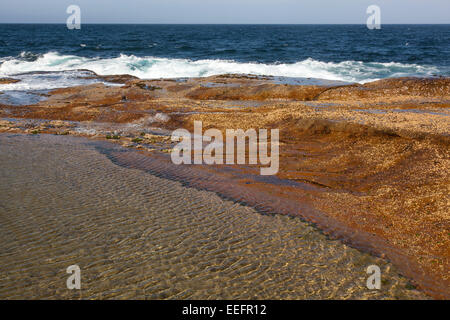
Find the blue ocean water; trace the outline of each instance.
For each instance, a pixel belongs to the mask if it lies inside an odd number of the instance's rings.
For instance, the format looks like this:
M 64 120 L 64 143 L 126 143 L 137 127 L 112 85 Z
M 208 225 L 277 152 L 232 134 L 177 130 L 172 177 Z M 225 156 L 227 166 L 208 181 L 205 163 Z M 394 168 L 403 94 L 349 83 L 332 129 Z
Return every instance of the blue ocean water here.
M 186 77 L 206 76 L 225 73 L 247 73 L 288 77 L 317 78 L 361 83 L 389 77 L 412 76 L 450 76 L 450 25 L 383 25 L 381 30 L 370 30 L 364 25 L 82 25 L 81 30 L 68 30 L 65 25 L 27 24 L 0 24 L 0 77 L 40 71 L 51 71 L 53 78 L 48 79 L 41 74 L 38 82 L 31 75 L 21 83 L 0 86 L 0 90 L 46 89 L 53 86 L 65 86 L 81 80 L 76 73 L 66 70 L 88 69 L 100 74 L 130 74 L 143 78 Z

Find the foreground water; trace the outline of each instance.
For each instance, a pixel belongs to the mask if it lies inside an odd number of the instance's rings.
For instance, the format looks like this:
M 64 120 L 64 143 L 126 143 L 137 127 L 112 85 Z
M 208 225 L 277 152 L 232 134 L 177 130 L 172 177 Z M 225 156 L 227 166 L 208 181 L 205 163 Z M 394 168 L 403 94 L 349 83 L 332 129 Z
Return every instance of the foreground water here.
M 214 299 L 277 299 L 386 298 L 424 298 L 389 263 L 328 239 L 316 229 L 297 218 L 277 215 L 263 215 L 251 208 L 222 199 L 214 193 L 183 187 L 180 183 L 156 177 L 148 173 L 115 164 L 107 157 L 108 150 L 120 148 L 108 143 L 67 136 L 0 134 L 0 230 L 2 275 L 0 281 L 0 298 L 7 299 L 59 298 Z M 382 271 L 382 289 L 374 292 L 366 288 L 366 267 L 373 264 L 380 266 Z M 79 264 L 82 274 L 82 290 L 76 292 L 66 289 L 67 266 Z

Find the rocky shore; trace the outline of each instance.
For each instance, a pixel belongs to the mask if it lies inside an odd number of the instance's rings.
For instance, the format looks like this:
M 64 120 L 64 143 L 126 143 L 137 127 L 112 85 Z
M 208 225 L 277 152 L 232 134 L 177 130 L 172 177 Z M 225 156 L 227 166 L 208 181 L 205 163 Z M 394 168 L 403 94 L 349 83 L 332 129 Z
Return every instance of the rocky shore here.
M 324 213 L 322 217 L 292 207 L 279 212 L 299 216 L 315 223 L 328 234 L 356 247 L 367 250 L 390 260 L 421 289 L 436 298 L 450 298 L 450 276 L 450 148 L 450 78 L 421 79 L 417 78 L 403 78 L 382 80 L 362 85 L 354 84 L 323 83 L 306 80 L 300 84 L 269 77 L 245 75 L 223 75 L 206 78 L 185 79 L 143 80 L 128 76 L 101 77 L 102 80 L 122 84 L 122 86 L 109 86 L 102 83 L 54 90 L 49 93 L 46 99 L 34 105 L 20 106 L 0 105 L 0 132 L 24 132 L 32 134 L 44 133 L 87 136 L 96 139 L 105 139 L 139 149 L 150 157 L 170 152 L 173 144 L 170 140 L 170 131 L 180 128 L 192 129 L 194 120 L 201 120 L 205 130 L 209 128 L 226 129 L 273 128 L 280 129 L 280 170 L 277 178 L 302 184 L 311 188 L 293 189 L 289 186 L 280 186 L 273 190 L 273 184 L 242 179 L 235 182 L 250 192 L 271 192 L 279 198 L 281 204 L 273 204 L 273 211 L 298 198 L 319 212 Z M 235 167 L 244 175 L 255 169 L 250 166 Z M 205 168 L 221 175 L 220 168 Z

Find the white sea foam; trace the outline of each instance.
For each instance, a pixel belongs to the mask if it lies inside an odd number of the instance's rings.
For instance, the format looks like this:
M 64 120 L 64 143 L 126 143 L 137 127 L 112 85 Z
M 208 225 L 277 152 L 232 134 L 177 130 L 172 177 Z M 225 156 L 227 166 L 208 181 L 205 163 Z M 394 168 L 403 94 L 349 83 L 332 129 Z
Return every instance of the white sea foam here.
M 225 60 L 203 60 L 173 59 L 153 57 L 139 57 L 132 55 L 123 55 L 113 58 L 89 58 L 70 55 L 62 55 L 56 52 L 50 52 L 38 56 L 32 61 L 23 57 L 7 59 L 0 64 L 0 76 L 12 76 L 20 73 L 42 71 L 62 71 L 80 69 L 89 69 L 101 75 L 128 74 L 144 79 L 190 77 L 201 77 L 214 75 L 234 73 L 291 77 L 318 78 L 332 80 L 363 83 L 389 77 L 412 76 L 429 76 L 439 73 L 439 69 L 432 66 L 422 66 L 415 64 L 405 64 L 394 62 L 386 63 L 351 61 L 346 61 L 337 63 L 317 61 L 311 58 L 291 64 L 277 64 L 247 63 Z M 40 83 L 30 84 L 30 81 L 26 81 L 21 85 L 28 86 L 42 88 L 50 84 Z M 73 85 L 74 76 L 60 81 L 59 86 Z M 0 90 L 8 90 L 3 85 Z
M 54 71 L 56 72 L 37 73 L 15 74 L 12 75 L 14 79 L 20 80 L 19 82 L 1 85 L 0 86 L 0 91 L 36 91 L 67 87 L 79 85 L 84 85 L 99 82 L 95 79 L 87 77 L 92 75 L 92 73 L 88 73 L 84 71 Z M 0 74 L 0 77 L 5 76 L 12 76 L 7 74 Z

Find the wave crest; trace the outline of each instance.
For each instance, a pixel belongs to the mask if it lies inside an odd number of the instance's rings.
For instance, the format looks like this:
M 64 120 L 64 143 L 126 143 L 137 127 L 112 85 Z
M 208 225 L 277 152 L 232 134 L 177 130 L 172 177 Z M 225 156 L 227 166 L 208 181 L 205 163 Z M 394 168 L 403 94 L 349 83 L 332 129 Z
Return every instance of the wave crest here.
M 56 52 L 51 52 L 41 55 L 35 55 L 27 52 L 16 58 L 12 58 L 5 61 L 0 65 L 0 75 L 9 76 L 20 73 L 42 71 L 61 71 L 79 69 L 86 69 L 91 70 L 100 75 L 129 74 L 144 79 L 190 77 L 202 77 L 223 74 L 237 73 L 273 76 L 315 78 L 363 83 L 389 77 L 414 76 L 421 76 L 425 77 L 439 74 L 439 69 L 433 66 L 422 66 L 415 64 L 404 64 L 395 62 L 385 63 L 376 62 L 346 61 L 337 63 L 318 61 L 311 58 L 291 64 L 275 64 L 249 63 L 226 60 L 203 60 L 175 59 L 152 57 L 140 57 L 122 54 L 118 57 L 112 58 L 90 58 L 71 55 L 62 55 Z

